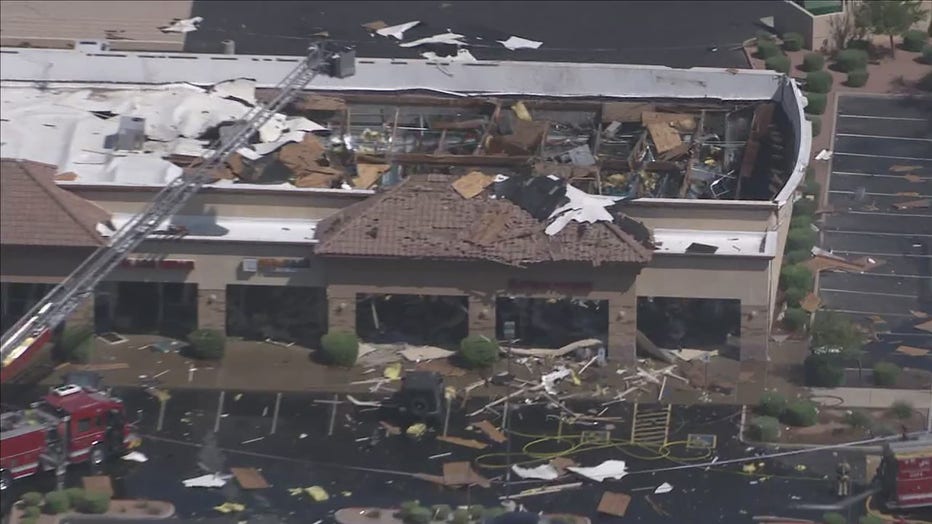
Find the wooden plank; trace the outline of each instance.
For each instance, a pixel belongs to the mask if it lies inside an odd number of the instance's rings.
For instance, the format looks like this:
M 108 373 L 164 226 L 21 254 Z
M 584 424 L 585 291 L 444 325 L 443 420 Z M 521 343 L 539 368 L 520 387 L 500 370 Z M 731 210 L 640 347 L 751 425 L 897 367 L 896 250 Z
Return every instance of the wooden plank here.
M 661 153 L 672 150 L 679 146 L 683 143 L 678 132 L 667 124 L 647 124 L 647 128 L 653 140 L 658 153 Z
M 498 443 L 503 443 L 507 441 L 506 435 L 491 423 L 487 420 L 482 420 L 474 425 L 484 433 L 488 437 L 492 440 Z
M 604 492 L 597 509 L 597 512 L 619 517 L 624 517 L 630 503 L 631 499 L 629 495 L 621 493 Z
M 384 173 L 392 167 L 388 164 L 357 164 L 357 177 L 352 180 L 353 184 L 356 189 L 369 189 L 380 180 Z
M 269 488 L 270 486 L 258 470 L 254 468 L 239 468 L 233 467 L 229 469 L 235 478 L 236 478 L 242 489 L 247 490 L 252 490 Z
M 493 183 L 493 177 L 478 171 L 472 171 L 453 182 L 452 186 L 463 198 L 470 199 L 478 195 Z
M 656 108 L 653 103 L 641 102 L 606 102 L 602 104 L 602 109 L 601 122 L 606 123 L 615 121 L 623 123 L 638 123 L 642 122 L 642 114 L 646 111 L 652 111 Z

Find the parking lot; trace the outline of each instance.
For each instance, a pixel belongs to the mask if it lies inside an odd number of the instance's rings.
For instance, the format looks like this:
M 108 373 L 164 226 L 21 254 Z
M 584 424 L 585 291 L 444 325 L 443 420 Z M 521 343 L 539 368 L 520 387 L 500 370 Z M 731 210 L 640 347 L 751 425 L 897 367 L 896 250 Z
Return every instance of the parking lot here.
M 863 273 L 823 272 L 820 277 L 820 294 L 825 308 L 849 315 L 858 323 L 873 322 L 881 333 L 880 341 L 868 346 L 870 356 L 896 361 L 905 366 L 932 369 L 932 356 L 911 357 L 895 351 L 899 345 L 932 348 L 932 334 L 915 328 L 923 313 L 932 315 L 932 215 L 928 202 L 932 195 L 932 98 L 915 98 L 841 95 L 839 99 L 828 201 L 834 212 L 827 215 L 822 235 L 822 247 L 849 259 L 867 256 L 882 264 Z

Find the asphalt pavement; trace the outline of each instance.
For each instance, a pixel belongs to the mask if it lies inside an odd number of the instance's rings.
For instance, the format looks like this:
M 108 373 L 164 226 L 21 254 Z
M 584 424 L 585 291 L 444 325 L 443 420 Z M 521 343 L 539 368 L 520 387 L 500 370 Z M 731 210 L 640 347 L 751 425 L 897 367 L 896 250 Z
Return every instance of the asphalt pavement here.
M 361 25 L 380 20 L 391 26 L 418 20 L 422 24 L 404 33 L 404 42 L 451 31 L 463 35 L 471 53 L 479 60 L 515 60 L 666 65 L 673 67 L 748 67 L 741 43 L 756 34 L 759 18 L 773 15 L 774 0 L 747 2 L 630 1 L 626 2 L 486 1 L 304 1 L 224 2 L 194 0 L 191 14 L 205 19 L 198 30 L 185 36 L 185 52 L 220 53 L 227 38 L 235 41 L 237 54 L 303 55 L 314 34 L 357 46 L 357 56 L 375 58 L 419 58 L 425 48 L 399 48 L 400 40 L 372 35 Z M 543 43 L 538 49 L 509 50 L 500 44 L 512 35 Z M 439 54 L 454 54 L 456 49 L 434 49 Z
M 901 345 L 932 349 L 932 334 L 914 328 L 922 314 L 932 315 L 932 210 L 928 206 L 898 209 L 895 204 L 932 198 L 932 97 L 892 97 L 844 94 L 839 97 L 828 201 L 834 212 L 826 217 L 821 246 L 851 260 L 867 256 L 884 263 L 863 273 L 823 272 L 820 277 L 820 295 L 825 309 L 842 313 L 859 322 L 881 319 L 879 340 L 866 347 L 871 359 L 893 361 L 904 366 L 932 370 L 932 357 L 910 357 L 894 350 Z
M 385 437 L 372 446 L 369 439 L 380 420 L 391 420 L 391 413 L 346 405 L 339 407 L 333 436 L 327 437 L 330 407 L 314 402 L 323 398 L 291 393 L 282 397 L 275 434 L 270 434 L 276 398 L 275 393 L 227 392 L 214 445 L 207 439 L 218 419 L 219 393 L 211 391 L 173 391 L 166 407 L 162 430 L 158 432 L 158 402 L 138 389 L 117 390 L 131 413 L 140 412 L 139 428 L 145 439 L 140 449 L 150 460 L 141 464 L 117 460 L 107 466 L 118 498 L 142 498 L 172 501 L 183 518 L 217 516 L 213 507 L 231 499 L 248 508 L 242 518 L 265 514 L 283 522 L 313 522 L 347 506 L 395 506 L 401 501 L 416 498 L 425 503 L 496 505 L 499 495 L 545 485 L 515 478 L 509 489 L 501 484 L 507 459 L 502 444 L 479 450 L 438 442 L 430 434 L 419 442 L 402 436 Z M 600 416 L 620 418 L 610 426 L 558 428 L 557 410 L 540 406 L 522 406 L 513 412 L 513 463 L 538 465 L 529 454 L 556 456 L 578 444 L 582 430 L 605 430 L 611 435 L 612 444 L 569 455 L 583 466 L 594 466 L 607 459 L 626 460 L 629 474 L 619 480 L 585 481 L 582 488 L 520 500 L 532 511 L 565 512 L 595 516 L 595 509 L 604 491 L 624 492 L 634 496 L 624 522 L 696 522 L 739 523 L 751 523 L 753 515 L 819 516 L 811 510 L 793 509 L 795 504 L 833 504 L 828 476 L 839 459 L 831 451 L 767 460 L 753 458 L 761 452 L 738 441 L 739 408 L 731 407 L 673 407 L 670 420 L 668 456 L 658 455 L 656 451 L 626 444 L 631 434 L 631 405 L 614 404 Z M 221 467 L 258 467 L 272 488 L 245 492 L 233 480 L 221 489 L 184 488 L 180 480 L 204 474 L 198 463 L 221 461 Z M 491 489 L 450 490 L 413 477 L 411 473 L 441 474 L 444 461 L 474 461 L 480 473 L 494 480 Z M 26 490 L 48 491 L 55 485 L 51 475 L 45 474 L 17 483 L 4 498 L 4 507 Z M 481 434 L 467 431 L 466 412 L 484 404 L 487 400 L 473 399 L 466 410 L 456 409 L 450 420 L 450 435 L 485 440 Z M 764 476 L 745 473 L 741 464 L 651 472 L 655 470 L 746 457 Z M 306 487 L 321 485 L 332 498 L 317 504 L 304 495 L 292 497 L 287 488 Z M 687 449 L 683 443 L 692 434 L 715 435 L 715 448 L 706 450 Z M 3 392 L 5 404 L 24 403 L 37 397 L 38 391 L 6 388 Z M 77 485 L 90 467 L 77 465 L 68 472 L 68 485 Z M 571 404 L 573 410 L 599 412 L 604 408 L 596 404 Z M 653 495 L 653 490 L 665 481 L 674 487 L 671 493 Z M 596 522 L 617 521 L 601 515 Z

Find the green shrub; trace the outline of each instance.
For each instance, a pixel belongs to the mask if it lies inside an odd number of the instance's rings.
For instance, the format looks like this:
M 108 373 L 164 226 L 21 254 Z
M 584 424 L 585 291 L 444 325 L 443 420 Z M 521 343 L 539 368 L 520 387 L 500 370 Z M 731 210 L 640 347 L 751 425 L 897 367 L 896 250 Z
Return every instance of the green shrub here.
M 790 309 L 796 308 L 804 298 L 808 295 L 809 291 L 798 288 L 789 288 L 784 291 L 784 297 L 788 307 Z M 787 319 L 787 323 L 792 323 L 794 320 Z M 808 320 L 807 318 L 804 322 Z
M 866 39 L 851 39 L 846 46 L 846 49 L 860 50 L 866 52 L 870 51 L 873 45 L 871 41 Z
M 796 400 L 788 404 L 781 420 L 789 425 L 799 427 L 806 427 L 814 425 L 818 420 L 818 410 L 813 402 L 806 400 Z
M 770 41 L 763 40 L 757 42 L 757 56 L 760 58 L 765 60 L 776 56 L 780 56 L 781 52 L 778 46 L 774 42 Z
M 822 70 L 809 72 L 806 77 L 806 90 L 811 93 L 827 93 L 832 90 L 833 82 L 833 77 L 829 72 Z
M 68 511 L 70 508 L 70 502 L 67 494 L 62 491 L 54 491 L 45 495 L 45 501 L 43 507 L 44 512 L 48 514 L 55 515 Z
M 762 42 L 768 42 L 772 43 L 775 42 L 776 38 L 774 34 L 768 31 L 764 30 L 758 30 L 755 36 L 755 40 L 758 45 Z
M 785 249 L 790 250 L 811 250 L 815 244 L 817 239 L 817 233 L 809 227 L 803 228 L 791 228 L 788 233 L 786 243 Z
M 845 516 L 839 513 L 834 512 L 831 512 L 823 514 L 822 519 L 824 524 L 847 524 L 847 520 Z
M 923 49 L 920 61 L 925 64 L 932 65 L 932 45 L 926 45 Z
M 84 499 L 80 505 L 76 507 L 77 510 L 84 513 L 97 514 L 102 514 L 108 511 L 110 504 L 111 497 L 108 493 L 94 492 L 85 492 Z
M 875 437 L 882 437 L 891 436 L 897 433 L 895 429 L 891 426 L 885 423 L 878 423 L 872 426 L 871 431 Z
M 74 508 L 79 507 L 83 504 L 86 497 L 86 491 L 82 488 L 73 487 L 65 489 L 64 491 L 67 496 L 69 501 L 70 507 Z
M 917 87 L 923 91 L 932 92 L 932 70 L 930 72 L 924 75 L 917 83 Z
M 23 494 L 21 498 L 22 503 L 27 507 L 38 506 L 42 503 L 43 497 L 42 493 L 36 492 L 28 492 Z
M 782 395 L 775 392 L 766 392 L 761 396 L 756 410 L 762 415 L 772 417 L 779 417 L 786 408 L 787 402 L 786 398 Z
M 451 516 L 452 510 L 450 506 L 445 504 L 438 505 L 434 505 L 431 507 L 433 519 L 435 520 L 446 521 Z
M 812 115 L 807 118 L 810 121 L 812 130 L 812 136 L 817 137 L 821 134 L 822 126 L 822 121 L 820 117 L 815 115 Z
M 472 505 L 468 507 L 468 511 L 470 518 L 477 519 L 481 518 L 485 509 L 482 505 Z
M 805 112 L 808 114 L 820 115 L 824 113 L 827 105 L 827 98 L 825 94 L 819 93 L 807 93 L 806 97 L 808 101 L 808 103 L 805 108 Z
M 802 65 L 804 70 L 808 72 L 820 71 L 824 68 L 825 60 L 822 54 L 815 52 L 811 52 L 804 56 Z
M 748 427 L 748 436 L 753 440 L 764 442 L 771 442 L 779 438 L 781 431 L 781 427 L 780 423 L 776 418 L 768 416 L 761 416 L 752 419 Z
M 846 354 L 849 358 L 858 355 L 864 343 L 864 336 L 848 318 L 838 313 L 824 311 L 817 314 L 812 329 L 812 343 L 815 348 L 827 347 L 832 348 L 837 348 Z
M 359 349 L 359 342 L 357 336 L 353 333 L 341 331 L 335 331 L 324 334 L 321 339 L 321 355 L 324 361 L 329 364 L 347 367 L 351 367 L 355 364 L 358 357 Z
M 815 199 L 801 198 L 794 203 L 793 215 L 801 215 L 812 216 L 814 215 L 818 205 Z M 814 180 L 806 183 L 804 189 L 804 193 L 810 193 L 810 186 L 814 185 L 818 188 L 818 184 Z M 811 249 L 811 246 L 805 250 Z
M 804 196 L 810 196 L 814 198 L 808 200 L 812 203 L 811 205 L 814 213 L 817 200 L 820 196 L 821 188 L 820 184 L 817 181 L 813 180 L 806 184 L 803 192 Z
M 499 506 L 485 509 L 482 514 L 482 520 L 487 521 L 504 514 L 506 511 L 504 507 Z
M 802 49 L 804 42 L 804 38 L 802 34 L 790 32 L 783 35 L 783 48 L 788 51 L 798 51 Z
M 866 515 L 859 518 L 859 524 L 886 524 L 887 521 L 882 518 L 875 515 Z
M 850 87 L 861 87 L 865 85 L 869 77 L 869 73 L 864 69 L 860 69 L 849 72 L 846 79 L 846 85 Z
M 844 417 L 844 422 L 852 428 L 861 429 L 866 429 L 870 427 L 872 420 L 868 414 L 861 410 L 853 410 L 846 413 Z
M 770 70 L 785 74 L 789 73 L 791 65 L 790 58 L 784 55 L 776 55 L 770 57 L 765 60 L 765 67 Z
M 813 280 L 809 268 L 800 264 L 795 265 L 784 266 L 781 268 L 780 283 L 782 289 L 787 289 L 796 288 L 808 292 L 812 290 Z
M 89 325 L 68 326 L 64 331 L 60 339 L 53 349 L 53 355 L 56 360 L 66 362 L 85 364 L 89 362 L 91 357 L 94 331 L 93 326 Z
M 418 506 L 411 509 L 409 513 L 402 519 L 405 524 L 431 524 L 433 514 L 431 509 L 422 506 Z
M 844 372 L 841 360 L 836 354 L 813 354 L 808 355 L 804 362 L 805 382 L 807 386 L 814 387 L 838 387 L 844 382 Z
M 489 367 L 497 361 L 499 357 L 499 347 L 496 342 L 482 336 L 471 335 L 462 340 L 460 346 L 459 357 L 464 365 L 470 368 L 485 368 Z
M 223 358 L 225 351 L 225 346 L 226 340 L 224 335 L 221 331 L 212 329 L 198 329 L 191 332 L 187 337 L 190 347 L 189 351 L 192 357 L 203 360 L 218 360 Z
M 803 214 L 794 214 L 791 219 L 790 228 L 809 228 L 812 224 L 812 216 Z
M 809 312 L 806 311 L 801 308 L 792 306 L 787 308 L 786 312 L 784 314 L 784 324 L 786 328 L 794 332 L 798 332 L 804 330 L 808 324 L 810 316 Z
M 848 72 L 860 69 L 866 69 L 868 62 L 868 52 L 862 49 L 846 49 L 837 54 L 835 64 L 837 69 L 842 72 Z
M 417 500 L 410 500 L 408 501 L 403 501 L 400 505 L 400 514 L 401 518 L 403 518 L 410 514 L 415 508 L 420 507 L 420 502 Z
M 912 417 L 914 411 L 911 402 L 899 400 L 893 403 L 889 409 L 889 413 L 894 417 L 901 420 L 906 420 Z
M 22 517 L 26 518 L 30 518 L 37 519 L 41 514 L 41 509 L 37 506 L 28 506 L 24 508 Z
M 22 517 L 19 521 L 20 524 L 37 524 L 38 520 L 38 517 Z
M 452 516 L 452 524 L 469 524 L 470 520 L 470 516 L 468 510 L 463 508 L 459 508 L 454 510 Z
M 785 252 L 784 263 L 792 265 L 801 263 L 807 260 L 811 257 L 811 252 L 804 250 L 796 250 L 792 251 Z M 805 296 L 805 293 L 802 295 Z
M 875 385 L 880 386 L 891 386 L 895 384 L 900 371 L 899 366 L 888 362 L 878 362 L 873 367 L 873 376 Z
M 908 30 L 903 35 L 903 48 L 908 51 L 915 52 L 921 51 L 925 45 L 928 37 L 923 31 L 915 30 Z

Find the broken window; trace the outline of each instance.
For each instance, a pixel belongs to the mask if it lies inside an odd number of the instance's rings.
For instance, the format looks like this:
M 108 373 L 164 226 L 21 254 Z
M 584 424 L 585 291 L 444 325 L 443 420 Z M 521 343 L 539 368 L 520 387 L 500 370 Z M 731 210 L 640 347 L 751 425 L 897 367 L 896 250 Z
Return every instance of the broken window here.
M 52 284 L 15 283 L 5 282 L 2 285 L 2 293 L 0 293 L 0 311 L 2 311 L 2 328 L 4 332 L 13 325 L 45 296 L 53 288 Z
M 357 298 L 356 316 L 357 320 L 357 332 L 360 338 L 369 342 L 384 343 L 404 342 L 415 345 L 429 345 L 456 348 L 468 332 L 468 302 L 466 296 L 452 296 L 359 294 Z
M 296 343 L 306 347 L 317 347 L 321 336 L 326 330 L 326 296 L 324 288 L 289 286 L 268 286 L 228 285 L 227 290 L 226 313 L 228 335 L 241 337 L 251 340 L 271 340 L 287 343 Z
M 101 318 L 94 318 L 99 331 L 102 328 L 109 331 L 111 329 L 125 333 L 156 333 L 169 336 L 184 337 L 197 327 L 197 284 L 149 282 L 116 282 L 116 295 L 110 297 L 116 304 L 111 308 L 95 307 L 95 314 Z M 109 318 L 112 311 L 113 317 Z
M 516 297 L 498 297 L 496 303 L 496 332 L 499 339 L 504 340 L 504 326 L 506 322 L 514 322 L 518 346 L 541 348 L 558 348 L 575 341 L 590 338 L 606 340 L 608 331 L 608 302 L 603 300 L 587 300 L 568 298 L 551 299 Z
M 669 349 L 680 349 L 684 348 L 713 350 L 722 349 L 728 342 L 730 336 L 736 337 L 740 336 L 740 299 L 711 299 L 652 297 L 638 297 L 637 325 L 639 330 L 658 346 Z

